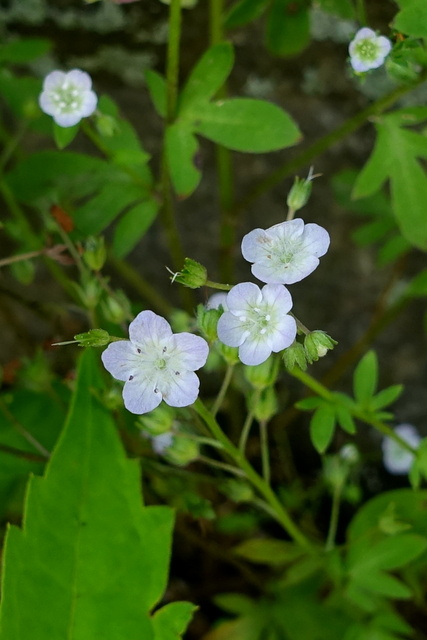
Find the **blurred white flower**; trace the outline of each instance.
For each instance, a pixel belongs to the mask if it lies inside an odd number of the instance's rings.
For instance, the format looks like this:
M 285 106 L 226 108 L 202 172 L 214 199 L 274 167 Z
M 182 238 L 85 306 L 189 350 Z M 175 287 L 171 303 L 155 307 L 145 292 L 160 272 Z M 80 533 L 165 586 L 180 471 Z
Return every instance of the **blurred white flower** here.
M 258 365 L 265 361 L 272 353 L 283 350 L 292 344 L 296 336 L 296 321 L 288 313 L 292 307 L 292 299 L 288 290 L 282 285 L 269 284 L 264 286 L 262 290 L 253 283 L 241 283 L 232 288 L 227 297 L 226 303 L 228 310 L 220 317 L 217 327 L 218 339 L 230 347 L 239 347 L 239 358 L 245 365 Z
M 76 125 L 82 118 L 90 116 L 95 110 L 97 105 L 97 96 L 92 90 L 92 81 L 90 77 L 87 73 L 77 69 L 74 69 L 68 72 L 54 71 L 47 75 L 43 84 L 43 90 L 39 97 L 39 104 L 42 111 L 51 116 L 58 125 L 62 127 L 70 127 Z
M 271 284 L 292 284 L 301 280 L 314 271 L 319 263 L 319 257 L 324 255 L 329 248 L 330 240 L 328 232 L 322 227 L 314 223 L 304 224 L 302 219 L 298 218 L 274 225 L 266 230 L 256 229 L 244 236 L 242 243 L 242 254 L 244 258 L 253 264 L 251 269 L 254 276 L 264 282 Z
M 159 455 L 161 455 L 172 445 L 174 436 L 173 432 L 167 432 L 162 434 L 152 437 L 151 442 L 153 451 Z
M 194 372 L 205 364 L 209 350 L 207 342 L 202 338 L 186 332 L 173 334 L 169 324 L 165 319 L 149 310 L 140 313 L 129 325 L 129 340 L 121 340 L 110 343 L 102 355 L 102 363 L 114 378 L 125 382 L 123 393 L 125 407 L 132 413 L 143 414 L 155 409 L 163 400 L 169 405 L 175 407 L 184 407 L 194 403 L 199 394 L 199 380 Z
M 378 36 L 372 29 L 364 27 L 358 31 L 349 46 L 350 60 L 351 65 L 356 72 L 363 72 L 380 67 L 383 64 L 386 57 L 390 52 L 392 47 L 390 40 L 383 36 Z
M 395 475 L 400 475 L 405 474 L 409 471 L 414 459 L 414 455 L 402 447 L 395 441 L 391 438 L 385 437 L 382 443 L 383 457 L 383 463 L 388 472 Z M 395 433 L 403 440 L 409 444 L 412 448 L 417 449 L 420 443 L 421 438 L 415 427 L 409 424 L 401 424 L 395 428 Z
M 206 304 L 206 309 L 210 310 L 213 309 L 219 309 L 220 305 L 224 309 L 222 310 L 227 311 L 227 306 L 226 302 L 227 298 L 227 292 L 218 292 L 210 296 Z

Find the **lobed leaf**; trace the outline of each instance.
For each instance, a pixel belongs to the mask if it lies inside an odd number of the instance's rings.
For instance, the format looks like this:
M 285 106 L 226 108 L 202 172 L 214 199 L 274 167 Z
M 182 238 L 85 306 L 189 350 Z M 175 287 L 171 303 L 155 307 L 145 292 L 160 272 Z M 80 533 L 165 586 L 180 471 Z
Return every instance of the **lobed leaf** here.
M 187 197 L 195 190 L 199 183 L 201 178 L 201 173 L 196 164 L 199 147 L 198 143 L 190 128 L 178 122 L 167 128 L 165 137 L 166 153 L 172 182 L 178 195 L 182 197 Z
M 135 205 L 122 216 L 116 226 L 114 232 L 112 248 L 114 253 L 118 258 L 122 258 L 129 254 L 146 232 L 154 220 L 158 212 L 160 206 L 158 200 L 150 199 Z

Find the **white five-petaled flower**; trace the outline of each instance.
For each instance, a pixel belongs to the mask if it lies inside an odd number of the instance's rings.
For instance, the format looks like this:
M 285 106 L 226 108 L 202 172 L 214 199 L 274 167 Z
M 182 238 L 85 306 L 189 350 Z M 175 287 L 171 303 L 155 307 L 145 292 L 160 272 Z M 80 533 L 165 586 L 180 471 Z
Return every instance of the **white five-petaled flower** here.
M 288 313 L 292 307 L 292 299 L 288 290 L 283 285 L 267 284 L 261 289 L 253 283 L 240 283 L 233 287 L 228 294 L 226 302 L 227 310 L 219 319 L 217 327 L 218 339 L 230 347 L 239 347 L 239 358 L 245 365 L 257 365 L 262 363 L 274 352 L 279 352 L 292 344 L 296 336 L 296 322 Z
M 409 451 L 400 446 L 397 442 L 390 438 L 386 437 L 382 442 L 383 458 L 383 462 L 385 467 L 389 473 L 396 475 L 406 474 L 409 470 L 414 460 L 414 455 Z M 412 447 L 416 450 L 420 443 L 421 439 L 415 427 L 409 424 L 401 424 L 395 428 L 395 433 Z
M 97 96 L 92 90 L 92 81 L 90 77 L 87 73 L 77 69 L 74 69 L 68 72 L 54 71 L 45 77 L 43 85 L 43 90 L 39 97 L 39 105 L 43 112 L 53 117 L 55 123 L 62 127 L 71 127 L 78 123 L 82 118 L 90 116 L 95 110 L 97 105 Z
M 123 395 L 125 407 L 132 413 L 143 414 L 156 408 L 163 400 L 169 405 L 175 407 L 184 407 L 194 403 L 199 393 L 199 379 L 194 372 L 205 364 L 209 350 L 207 342 L 202 338 L 186 332 L 173 334 L 170 325 L 165 319 L 151 311 L 147 310 L 140 313 L 129 325 L 129 339 L 112 342 L 102 354 L 102 360 L 105 367 L 117 380 L 125 381 Z
M 244 236 L 242 243 L 242 253 L 244 258 L 253 264 L 251 269 L 254 276 L 263 282 L 275 284 L 292 284 L 301 280 L 314 271 L 319 263 L 319 258 L 327 252 L 330 242 L 329 234 L 324 228 L 314 223 L 304 224 L 302 219 L 298 218 L 274 225 L 266 230 L 256 229 Z
M 384 62 L 386 56 L 390 53 L 392 45 L 389 39 L 383 36 L 378 36 L 372 29 L 365 27 L 358 31 L 349 46 L 350 60 L 351 65 L 356 72 L 363 72 L 380 67 Z

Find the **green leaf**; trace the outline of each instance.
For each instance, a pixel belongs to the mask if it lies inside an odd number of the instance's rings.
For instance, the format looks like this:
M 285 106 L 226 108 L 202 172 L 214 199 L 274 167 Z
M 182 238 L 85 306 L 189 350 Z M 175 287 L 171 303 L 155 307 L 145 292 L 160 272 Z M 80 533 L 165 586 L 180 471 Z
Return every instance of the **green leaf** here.
M 0 45 L 0 62 L 18 63 L 31 62 L 37 58 L 47 53 L 52 47 L 52 43 L 50 40 L 39 38 L 28 38 L 30 39 L 17 40 L 4 44 Z
M 159 600 L 165 588 L 169 558 L 173 514 L 168 507 L 142 507 L 140 493 L 140 475 L 137 462 L 127 460 L 111 416 L 92 395 L 93 389 L 99 387 L 98 359 L 92 351 L 86 351 L 81 358 L 74 397 L 65 427 L 43 478 L 32 477 L 29 484 L 23 530 L 13 526 L 9 528 L 5 543 L 0 635 L 0 640 L 23 640 L 22 629 L 31 629 L 32 640 L 92 640 L 99 637 L 105 640 L 153 638 L 149 612 Z
M 159 203 L 155 200 L 151 199 L 138 204 L 133 207 L 122 216 L 115 228 L 113 240 L 113 253 L 119 258 L 123 258 L 133 249 L 143 236 L 154 220 L 159 209 Z
M 363 405 L 367 405 L 375 393 L 377 387 L 378 375 L 378 363 L 376 355 L 374 351 L 368 351 L 358 364 L 354 372 L 353 379 L 353 384 L 354 394 L 357 402 Z
M 389 140 L 384 129 L 380 127 L 377 130 L 377 137 L 373 152 L 357 178 L 353 190 L 352 197 L 356 199 L 365 197 L 371 195 L 380 189 L 388 177 L 393 157 L 389 143 Z
M 144 74 L 147 86 L 149 90 L 150 96 L 157 112 L 161 117 L 165 118 L 167 114 L 167 92 L 165 79 L 161 74 L 151 69 L 147 69 Z
M 187 197 L 195 190 L 199 183 L 201 178 L 201 173 L 196 164 L 199 147 L 197 140 L 188 127 L 179 123 L 175 123 L 167 128 L 165 139 L 167 158 L 171 177 L 175 190 L 180 197 Z
M 172 602 L 157 610 L 154 614 L 152 619 L 154 631 L 154 640 L 178 640 L 185 631 L 197 607 L 189 602 Z
M 190 109 L 197 109 L 201 108 L 200 103 L 204 103 L 211 99 L 222 86 L 230 73 L 233 65 L 234 59 L 233 49 L 230 43 L 225 42 L 214 45 L 208 49 L 197 64 L 191 73 L 179 97 L 178 112 L 180 118 Z
M 191 114 L 196 132 L 203 136 L 232 150 L 256 153 L 266 152 L 281 149 L 295 144 L 301 137 L 297 126 L 289 115 L 277 106 L 267 101 L 241 98 L 237 98 L 207 104 L 197 113 Z
M 310 397 L 302 399 L 295 403 L 295 407 L 300 410 L 310 411 L 319 407 L 324 404 L 324 400 L 322 398 L 314 396 L 310 396 Z
M 394 22 L 394 28 L 408 35 L 418 38 L 427 38 L 427 5 L 424 0 L 413 0 L 410 4 L 402 9 L 396 16 Z
M 371 571 L 358 574 L 355 578 L 353 575 L 353 580 L 360 586 L 369 591 L 389 598 L 404 599 L 410 598 L 412 594 L 410 589 L 401 581 L 395 577 L 386 573 L 379 571 Z
M 77 124 L 71 127 L 62 127 L 53 122 L 53 133 L 55 142 L 58 148 L 62 149 L 69 145 L 74 139 L 79 131 L 80 126 L 81 125 Z
M 374 410 L 378 410 L 391 404 L 400 396 L 403 390 L 404 386 L 402 385 L 393 385 L 381 391 L 374 397 L 370 403 L 370 407 Z
M 304 551 L 292 543 L 276 539 L 260 538 L 253 538 L 244 541 L 233 549 L 234 553 L 252 562 L 257 563 L 271 565 L 282 565 L 287 564 L 304 555 Z
M 413 533 L 404 533 L 386 537 L 375 544 L 371 544 L 367 548 L 366 544 L 356 544 L 350 547 L 348 558 L 349 568 L 352 575 L 363 574 L 378 570 L 395 570 L 405 566 L 425 552 L 427 548 L 427 538 Z
M 319 7 L 324 11 L 337 15 L 342 18 L 350 20 L 356 18 L 356 13 L 355 8 L 350 0 L 318 0 Z
M 336 418 L 334 408 L 332 405 L 325 403 L 315 411 L 311 419 L 310 426 L 310 436 L 313 445 L 320 454 L 324 453 L 331 441 L 334 434 Z
M 298 54 L 307 46 L 310 41 L 310 29 L 309 6 L 306 0 L 273 0 L 272 6 L 267 19 L 266 38 L 266 45 L 275 55 L 290 56 Z
M 224 25 L 227 30 L 238 26 L 241 26 L 249 22 L 258 18 L 269 4 L 270 0 L 241 0 L 233 5 L 225 18 Z
M 14 114 L 22 118 L 28 119 L 28 110 L 32 115 L 41 113 L 37 104 L 37 98 L 41 91 L 41 81 L 32 77 L 14 77 L 0 68 L 0 93 Z M 49 122 L 50 119 L 46 116 L 46 122 Z
M 342 406 L 336 406 L 335 409 L 336 418 L 338 423 L 343 430 L 352 435 L 356 434 L 356 428 L 354 420 L 350 411 L 346 407 Z

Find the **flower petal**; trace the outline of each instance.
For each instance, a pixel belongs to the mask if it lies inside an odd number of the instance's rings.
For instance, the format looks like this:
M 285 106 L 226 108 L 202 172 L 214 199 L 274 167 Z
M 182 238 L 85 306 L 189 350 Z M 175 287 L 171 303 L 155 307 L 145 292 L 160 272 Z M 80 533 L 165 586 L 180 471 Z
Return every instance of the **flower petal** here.
M 134 320 L 129 324 L 129 336 L 131 341 L 145 350 L 151 351 L 155 345 L 157 349 L 162 346 L 164 342 L 168 340 L 172 334 L 170 324 L 162 317 L 149 310 L 145 310 L 138 314 Z
M 293 304 L 292 298 L 290 293 L 286 287 L 280 284 L 266 284 L 262 289 L 263 303 L 266 303 L 270 307 L 274 307 L 274 312 L 280 314 L 286 314 L 292 308 Z
M 125 381 L 134 373 L 135 369 L 138 365 L 138 358 L 131 342 L 127 340 L 121 340 L 109 344 L 107 348 L 102 352 L 101 358 L 104 366 L 111 375 L 118 380 Z
M 271 250 L 271 239 L 265 230 L 256 228 L 244 236 L 241 245 L 242 256 L 249 262 L 256 262 L 269 254 Z
M 197 376 L 194 372 L 188 371 L 176 376 L 171 377 L 168 386 L 161 389 L 164 401 L 169 405 L 175 407 L 183 407 L 188 406 L 194 403 L 198 396 L 200 383 Z
M 262 336 L 258 336 L 254 339 L 246 339 L 244 343 L 239 348 L 239 357 L 243 364 L 253 366 L 263 363 L 271 354 L 272 350 L 268 338 Z
M 130 381 L 128 380 L 125 384 L 123 390 L 123 398 L 126 409 L 132 413 L 140 415 L 148 412 L 156 408 L 162 402 L 162 394 L 158 389 L 157 394 L 154 390 L 155 387 L 153 381 L 142 375 L 137 375 Z
M 319 260 L 316 256 L 304 255 L 294 257 L 291 262 L 281 265 L 279 269 L 276 262 L 260 262 L 253 264 L 251 270 L 255 277 L 264 282 L 274 284 L 292 284 L 300 281 L 312 273 L 316 269 L 319 264 Z
M 81 117 L 87 117 L 91 115 L 96 110 L 97 104 L 98 99 L 96 94 L 92 91 L 86 91 L 83 96 L 83 100 L 79 110 Z
M 317 257 L 323 256 L 328 250 L 330 243 L 330 237 L 328 232 L 322 227 L 314 223 L 307 223 L 305 226 L 302 238 L 301 250 L 305 250 Z
M 39 97 L 39 105 L 42 111 L 48 115 L 53 116 L 58 112 L 58 107 L 56 103 L 52 99 L 49 91 L 43 91 Z
M 53 115 L 54 120 L 59 126 L 64 127 L 70 127 L 76 125 L 81 119 L 80 113 L 57 113 Z
M 217 327 L 217 334 L 220 341 L 229 346 L 234 347 L 240 346 L 246 338 L 248 334 L 247 330 L 243 329 L 241 319 L 229 312 L 225 312 L 219 319 Z
M 47 75 L 44 80 L 43 85 L 43 89 L 46 91 L 51 91 L 56 89 L 63 84 L 66 74 L 61 71 L 53 71 Z
M 371 29 L 367 27 L 366 27 L 359 29 L 355 36 L 353 40 L 368 39 L 376 38 L 376 32 Z
M 205 339 L 189 333 L 184 332 L 172 335 L 167 343 L 167 347 L 170 357 L 168 361 L 168 365 L 179 371 L 194 371 L 200 369 L 206 362 L 209 352 L 209 347 Z
M 270 337 L 270 343 L 272 351 L 279 352 L 290 346 L 295 340 L 297 332 L 297 328 L 295 319 L 289 315 L 285 315 L 281 320 L 280 325 Z
M 65 80 L 74 85 L 78 88 L 83 91 L 89 91 L 92 86 L 92 80 L 89 74 L 81 70 L 77 69 L 74 69 L 65 74 L 66 76 Z
M 233 287 L 228 294 L 227 299 L 227 305 L 231 313 L 236 312 L 244 312 L 249 308 L 260 304 L 262 299 L 260 288 L 254 283 L 247 282 L 245 283 L 241 283 Z

